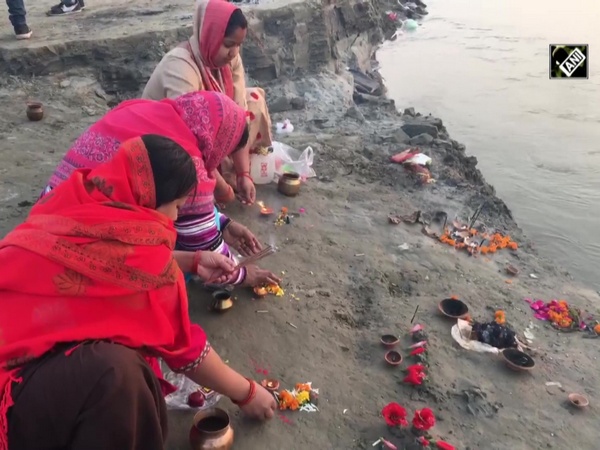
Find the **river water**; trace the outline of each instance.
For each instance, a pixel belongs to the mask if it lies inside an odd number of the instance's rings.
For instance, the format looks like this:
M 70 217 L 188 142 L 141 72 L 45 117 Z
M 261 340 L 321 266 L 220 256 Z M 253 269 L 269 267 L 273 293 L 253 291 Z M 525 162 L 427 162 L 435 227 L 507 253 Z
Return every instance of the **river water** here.
M 600 230 L 600 1 L 596 0 L 425 0 L 430 13 L 415 32 L 406 32 L 395 41 L 386 43 L 378 53 L 382 74 L 386 81 L 390 97 L 395 99 L 399 108 L 414 106 L 417 111 L 442 118 L 451 136 L 467 146 L 467 152 L 478 157 L 480 169 L 512 211 L 517 221 L 541 252 L 590 287 L 600 288 L 600 238 L 596 232 Z M 589 44 L 589 80 L 549 80 L 549 44 Z

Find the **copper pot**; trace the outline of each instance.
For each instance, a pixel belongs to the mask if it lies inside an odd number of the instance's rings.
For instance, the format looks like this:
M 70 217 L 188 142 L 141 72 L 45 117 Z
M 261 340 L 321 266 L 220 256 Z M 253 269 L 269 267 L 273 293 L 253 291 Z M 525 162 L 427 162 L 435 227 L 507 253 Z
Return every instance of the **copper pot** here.
M 198 412 L 194 417 L 192 426 L 190 430 L 189 439 L 192 450 L 228 450 L 232 447 L 234 440 L 234 431 L 230 424 L 230 418 L 226 411 L 219 408 L 212 408 Z
M 282 194 L 291 197 L 298 195 L 301 186 L 301 182 L 300 175 L 294 172 L 287 172 L 282 175 L 279 179 L 278 184 L 278 191 Z
M 29 102 L 27 104 L 26 115 L 30 121 L 41 121 L 44 115 L 43 107 L 42 103 L 38 102 Z

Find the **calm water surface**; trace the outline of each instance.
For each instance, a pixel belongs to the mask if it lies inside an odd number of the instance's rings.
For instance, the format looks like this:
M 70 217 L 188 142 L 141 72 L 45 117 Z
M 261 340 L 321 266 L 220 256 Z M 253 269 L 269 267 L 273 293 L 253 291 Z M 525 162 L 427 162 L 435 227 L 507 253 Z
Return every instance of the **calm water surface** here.
M 600 288 L 600 29 L 600 1 L 596 0 L 426 0 L 430 13 L 416 32 L 407 33 L 382 48 L 378 55 L 390 94 L 401 108 L 413 106 L 419 111 L 441 117 L 453 138 L 464 143 L 469 153 L 478 157 L 480 169 L 514 213 L 516 219 L 541 252 L 590 286 Z M 550 43 L 589 44 L 590 80 L 548 80 L 548 56 Z

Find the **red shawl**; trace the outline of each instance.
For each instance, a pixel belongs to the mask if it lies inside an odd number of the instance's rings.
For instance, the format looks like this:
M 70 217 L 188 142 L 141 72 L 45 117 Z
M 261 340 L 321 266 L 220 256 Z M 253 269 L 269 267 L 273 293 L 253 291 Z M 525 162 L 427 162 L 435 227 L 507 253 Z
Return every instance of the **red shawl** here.
M 186 46 L 192 55 L 201 73 L 203 85 L 205 90 L 221 92 L 234 99 L 234 92 L 233 76 L 230 64 L 218 68 L 213 60 L 222 46 L 229 20 L 234 11 L 240 8 L 226 0 L 198 0 L 194 19 L 193 34 Z M 218 78 L 212 75 L 211 70 L 217 70 Z
M 18 366 L 51 350 L 57 343 L 93 340 L 107 340 L 140 350 L 145 354 L 161 357 L 175 370 L 202 360 L 210 348 L 201 327 L 190 323 L 187 298 L 183 276 L 172 256 L 176 235 L 172 221 L 155 210 L 155 187 L 148 155 L 141 138 L 125 142 L 111 161 L 92 170 L 79 170 L 36 204 L 25 222 L 17 227 L 0 242 L 0 357 L 0 449 L 7 449 L 7 410 L 12 404 L 10 393 L 11 381 L 17 381 Z
M 129 139 L 146 134 L 158 134 L 169 138 L 180 144 L 193 158 L 197 169 L 198 185 L 196 195 L 191 197 L 181 211 L 181 215 L 203 214 L 213 211 L 215 180 L 211 173 L 236 149 L 246 125 L 246 112 L 229 98 L 216 92 L 201 91 L 185 94 L 175 99 L 165 99 L 160 101 L 146 100 L 133 100 L 125 101 L 109 112 L 79 137 L 60 163 L 50 180 L 49 185 L 54 188 L 66 180 L 78 168 L 94 168 L 100 164 L 110 160 L 121 143 Z

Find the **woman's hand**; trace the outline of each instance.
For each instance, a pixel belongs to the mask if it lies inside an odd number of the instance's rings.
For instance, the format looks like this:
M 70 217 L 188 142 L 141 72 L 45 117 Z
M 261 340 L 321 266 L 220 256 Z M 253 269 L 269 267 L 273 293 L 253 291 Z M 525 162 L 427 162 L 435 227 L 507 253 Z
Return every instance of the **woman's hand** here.
M 268 391 L 257 383 L 253 381 L 256 390 L 254 398 L 247 404 L 239 408 L 247 415 L 258 420 L 264 420 L 273 418 L 277 405 L 273 394 Z
M 236 182 L 238 194 L 238 198 L 242 203 L 247 205 L 251 205 L 255 202 L 256 198 L 256 189 L 253 181 L 248 174 L 241 174 L 237 176 L 237 182 Z
M 255 382 L 247 379 L 235 371 L 229 366 L 225 364 L 213 348 L 199 365 L 190 372 L 184 374 L 196 383 L 218 392 L 228 397 L 234 401 L 245 403 L 248 397 L 252 396 L 247 403 L 240 407 L 242 411 L 251 417 L 263 420 L 272 418 L 277 406 L 274 396 L 261 386 Z M 253 388 L 255 393 L 250 393 Z
M 247 265 L 246 268 L 246 276 L 243 285 L 249 287 L 254 287 L 273 284 L 278 284 L 281 282 L 281 278 L 278 277 L 273 273 L 267 270 L 261 269 L 255 265 Z
M 248 228 L 237 222 L 231 221 L 226 227 L 222 234 L 225 242 L 239 252 L 243 256 L 249 256 L 257 253 L 262 250 L 262 246 L 258 240 Z
M 195 269 L 196 273 L 202 280 L 217 284 L 224 284 L 233 270 L 235 269 L 235 263 L 229 258 L 219 253 L 207 251 L 201 251 L 199 255 L 196 259 L 198 263 Z

